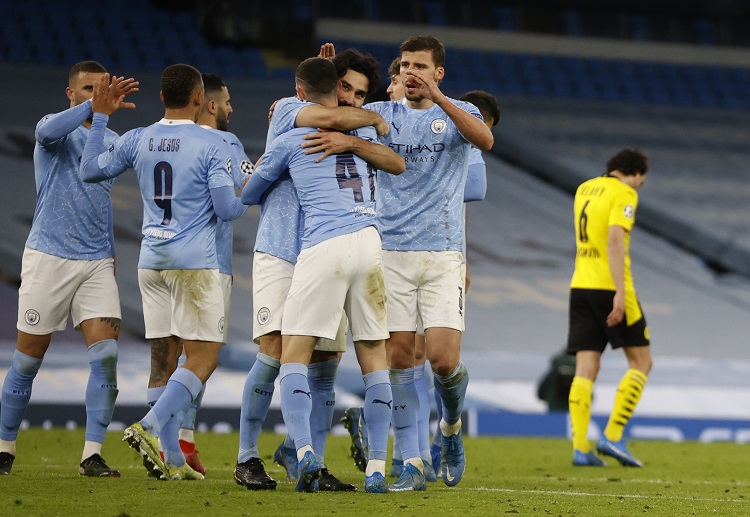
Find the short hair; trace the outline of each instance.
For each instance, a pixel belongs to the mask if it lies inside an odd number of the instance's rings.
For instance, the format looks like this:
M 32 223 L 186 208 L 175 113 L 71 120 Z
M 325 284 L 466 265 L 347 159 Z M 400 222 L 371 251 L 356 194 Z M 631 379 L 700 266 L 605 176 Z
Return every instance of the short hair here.
M 335 91 L 337 87 L 339 78 L 336 68 L 330 60 L 318 57 L 311 57 L 301 62 L 298 66 L 295 72 L 295 80 L 299 82 L 306 93 L 313 95 L 327 95 Z
M 407 52 L 427 51 L 431 53 L 433 61 L 436 67 L 444 67 L 445 63 L 445 48 L 441 42 L 432 36 L 426 35 L 422 35 L 407 39 L 400 45 L 400 53 Z
M 642 151 L 637 149 L 626 148 L 621 150 L 607 162 L 607 172 L 611 172 L 617 170 L 626 176 L 630 176 L 638 174 L 646 174 L 648 170 L 649 160 L 646 154 Z
M 487 92 L 482 90 L 475 90 L 463 94 L 458 100 L 469 102 L 478 108 L 486 122 L 489 116 L 493 119 L 493 126 L 497 125 L 499 120 L 500 112 L 499 106 L 494 96 Z
M 172 109 L 179 109 L 187 106 L 193 93 L 198 86 L 202 86 L 202 77 L 200 72 L 195 68 L 186 64 L 176 64 L 168 66 L 162 73 L 160 84 L 165 108 Z
M 336 68 L 339 78 L 343 77 L 349 69 L 362 74 L 368 79 L 368 95 L 379 87 L 380 80 L 379 63 L 372 55 L 363 53 L 353 48 L 348 48 L 336 54 L 332 61 Z
M 202 77 L 204 88 L 205 96 L 207 97 L 210 95 L 220 92 L 226 85 L 222 78 L 218 75 L 214 74 L 203 73 Z
M 76 63 L 70 70 L 68 78 L 69 84 L 77 77 L 79 73 L 106 73 L 107 71 L 103 65 L 96 61 L 91 60 L 87 60 Z
M 393 60 L 389 66 L 388 70 L 388 74 L 389 78 L 394 77 L 392 76 L 400 75 L 400 69 L 401 59 L 402 58 L 398 57 Z

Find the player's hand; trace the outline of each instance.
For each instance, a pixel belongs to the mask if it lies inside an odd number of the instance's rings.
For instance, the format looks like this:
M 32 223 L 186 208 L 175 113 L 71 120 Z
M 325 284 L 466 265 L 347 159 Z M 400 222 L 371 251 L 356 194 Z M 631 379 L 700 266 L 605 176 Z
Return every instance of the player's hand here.
M 279 99 L 276 99 L 269 108 L 268 115 L 268 120 L 269 124 L 270 124 L 273 114 L 276 105 L 279 101 Z
M 130 108 L 134 108 L 136 104 L 130 103 L 125 103 L 124 100 L 125 95 L 122 91 L 121 83 L 126 80 L 122 77 L 113 76 L 110 83 L 110 74 L 104 73 L 98 82 L 93 85 L 92 110 L 94 112 L 102 113 L 108 116 L 122 107 Z
M 412 69 L 405 70 L 405 80 L 404 82 L 405 88 L 410 90 L 414 87 L 415 93 L 436 103 L 442 100 L 445 96 L 439 88 L 432 74 L 422 70 Z
M 321 45 L 319 54 L 318 56 L 319 58 L 332 59 L 335 57 L 335 48 L 333 43 L 326 43 Z
M 304 154 L 324 153 L 314 161 L 319 162 L 330 155 L 342 153 L 350 150 L 349 142 L 351 138 L 357 138 L 335 131 L 329 131 L 318 128 L 318 132 L 305 135 L 303 138 L 306 141 L 300 146 L 305 149 Z
M 125 97 L 139 91 L 139 82 L 132 78 L 125 79 L 122 77 L 118 78 L 113 78 L 114 95 L 119 97 L 120 96 Z M 126 108 L 130 109 L 135 108 L 135 104 L 128 102 L 129 103 L 122 102 L 119 108 Z M 115 79 L 119 80 L 115 83 Z
M 379 137 L 385 136 L 389 133 L 390 127 L 383 117 L 378 114 L 378 116 L 373 124 L 372 124 L 375 128 Z
M 607 317 L 606 323 L 609 327 L 613 327 L 619 324 L 623 320 L 624 316 L 624 293 L 620 292 L 616 292 L 613 299 L 613 309 Z

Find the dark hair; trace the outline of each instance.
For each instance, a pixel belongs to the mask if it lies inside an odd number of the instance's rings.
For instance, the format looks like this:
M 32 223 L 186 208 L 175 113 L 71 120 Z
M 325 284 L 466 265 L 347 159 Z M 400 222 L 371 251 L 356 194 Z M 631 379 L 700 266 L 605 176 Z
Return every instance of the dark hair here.
M 77 63 L 70 69 L 68 78 L 69 84 L 77 77 L 79 73 L 83 72 L 90 73 L 106 73 L 107 71 L 103 65 L 98 62 L 91 60 L 83 61 Z
M 444 67 L 445 63 L 445 49 L 442 43 L 434 37 L 426 35 L 422 35 L 407 39 L 401 44 L 400 53 L 407 52 L 430 51 L 435 67 Z
M 165 107 L 169 109 L 177 109 L 187 107 L 194 92 L 200 85 L 202 88 L 202 77 L 200 72 L 195 68 L 189 65 L 183 64 L 169 65 L 162 73 L 161 78 L 161 90 Z
M 398 57 L 393 60 L 389 66 L 388 70 L 388 74 L 389 78 L 400 74 L 400 67 L 401 59 L 402 58 Z
M 204 88 L 205 96 L 207 97 L 212 94 L 220 92 L 226 85 L 222 78 L 219 75 L 203 73 L 202 77 Z
M 628 176 L 639 174 L 646 174 L 648 170 L 649 161 L 647 156 L 644 152 L 637 149 L 626 148 L 620 151 L 607 162 L 607 172 L 620 171 L 623 175 Z
M 494 96 L 487 92 L 482 90 L 475 90 L 463 94 L 458 100 L 469 102 L 478 108 L 485 121 L 490 117 L 493 119 L 493 126 L 497 125 L 499 120 L 500 112 L 499 106 Z
M 339 78 L 343 77 L 349 69 L 362 74 L 368 79 L 368 94 L 370 94 L 379 87 L 380 80 L 379 63 L 371 54 L 366 55 L 355 49 L 348 48 L 336 54 L 332 61 L 335 66 Z
M 336 68 L 330 60 L 324 58 L 312 57 L 301 62 L 298 66 L 295 73 L 295 78 L 306 93 L 314 96 L 327 95 L 335 91 L 337 87 L 339 77 L 337 73 Z

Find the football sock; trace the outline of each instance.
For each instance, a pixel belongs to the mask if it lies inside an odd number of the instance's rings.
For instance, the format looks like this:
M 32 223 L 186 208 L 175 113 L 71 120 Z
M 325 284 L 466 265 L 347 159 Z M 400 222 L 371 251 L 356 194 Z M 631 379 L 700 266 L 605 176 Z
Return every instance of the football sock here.
M 294 443 L 294 448 L 298 451 L 307 445 L 311 448 L 312 442 L 310 434 L 310 417 L 312 406 L 311 395 L 307 377 L 308 367 L 301 363 L 287 363 L 280 366 L 280 378 L 281 404 L 282 414 L 290 436 Z
M 203 386 L 201 380 L 191 371 L 185 368 L 178 368 L 170 377 L 164 391 L 151 409 L 142 420 L 141 423 L 145 429 L 158 437 L 164 425 L 170 420 L 182 409 L 186 407 L 196 398 Z M 177 435 L 177 426 L 175 426 L 175 439 Z
M 569 410 L 571 422 L 573 448 L 587 454 L 591 450 L 587 435 L 591 412 L 590 404 L 591 405 L 593 386 L 593 381 L 583 377 L 575 376 L 572 382 L 569 395 Z
M 10 366 L 3 383 L 0 406 L 0 440 L 15 442 L 21 422 L 28 405 L 31 395 L 33 381 L 42 363 L 42 359 L 33 358 L 15 349 Z
M 453 372 L 446 376 L 434 374 L 435 384 L 435 389 L 440 395 L 442 403 L 442 418 L 447 424 L 452 425 L 459 421 L 461 417 L 465 395 L 469 380 L 469 375 L 464 363 L 459 362 Z
M 90 366 L 90 371 L 85 396 L 86 418 L 86 425 L 85 440 L 103 443 L 108 426 L 111 421 L 118 392 L 117 385 L 117 371 L 118 349 L 117 342 L 111 338 L 94 343 L 86 349 Z
M 630 368 L 625 373 L 618 387 L 615 397 L 613 409 L 604 432 L 607 439 L 616 442 L 622 439 L 624 428 L 629 421 L 640 399 L 647 380 L 647 375 L 639 370 Z
M 400 369 L 390 368 L 389 373 L 392 390 L 394 408 L 393 417 L 393 431 L 400 448 L 403 460 L 420 457 L 417 433 L 417 417 L 419 400 L 414 383 L 414 368 Z
M 368 460 L 381 460 L 385 462 L 387 455 L 388 438 L 393 404 L 393 399 L 388 370 L 377 370 L 363 376 L 365 387 L 365 397 L 363 409 L 367 430 L 369 447 Z
M 274 382 L 278 376 L 280 367 L 279 360 L 262 353 L 258 353 L 255 362 L 249 372 L 244 386 L 241 406 L 240 429 L 240 440 L 238 456 L 238 463 L 243 463 L 253 457 L 259 457 L 258 444 L 258 439 L 271 404 L 274 387 Z
M 206 385 L 204 384 L 202 389 L 194 401 L 186 408 L 182 410 L 177 414 L 176 419 L 179 425 L 180 431 L 185 430 L 194 430 L 198 410 L 200 408 L 205 391 Z M 180 367 L 186 362 L 186 355 L 182 354 L 178 361 L 178 367 Z M 179 439 L 183 439 L 181 435 Z M 190 441 L 193 441 L 192 436 Z
M 442 401 L 439 394 L 438 390 L 433 388 L 432 392 L 436 405 L 436 409 L 437 419 L 438 425 L 442 418 Z M 439 425 L 433 435 L 432 444 L 438 447 L 442 447 L 442 441 L 441 434 L 439 431 Z
M 331 428 L 335 406 L 335 398 L 334 385 L 340 360 L 336 358 L 309 365 L 308 370 L 308 379 L 312 401 L 312 410 L 310 418 L 310 426 L 313 449 L 319 462 L 324 463 L 326 441 Z
M 430 411 L 430 402 L 427 382 L 426 377 L 426 364 L 416 365 L 414 371 L 415 386 L 417 391 L 419 403 L 418 416 L 418 441 L 420 454 L 423 459 L 430 459 L 430 431 L 429 427 Z

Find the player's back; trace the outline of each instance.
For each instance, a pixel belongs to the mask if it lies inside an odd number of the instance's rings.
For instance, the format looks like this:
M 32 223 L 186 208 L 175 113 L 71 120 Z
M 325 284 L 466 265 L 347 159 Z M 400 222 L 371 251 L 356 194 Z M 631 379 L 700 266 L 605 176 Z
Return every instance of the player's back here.
M 111 204 L 110 195 L 113 179 L 92 185 L 81 180 L 78 170 L 84 146 L 89 133 L 87 128 L 79 126 L 70 133 L 47 145 L 35 144 L 34 161 L 37 198 L 32 228 L 26 243 L 30 248 L 67 259 L 95 260 L 112 256 L 110 237 L 111 218 L 110 214 Z M 119 136 L 113 131 L 107 129 L 104 139 L 106 145 L 113 143 Z M 46 123 L 50 116 L 46 116 L 39 122 L 38 127 Z
M 231 184 L 231 163 L 228 146 L 220 137 L 194 124 L 177 121 L 162 121 L 137 131 L 131 136 L 133 166 L 137 173 L 144 204 L 143 239 L 139 268 L 154 269 L 192 269 L 217 268 L 216 247 L 216 220 L 209 188 Z
M 354 232 L 369 226 L 376 226 L 375 195 L 375 171 L 368 163 L 352 153 L 345 153 L 329 156 L 319 162 L 315 162 L 317 155 L 307 155 L 300 146 L 304 141 L 302 136 L 315 132 L 314 128 L 299 128 L 288 132 L 277 139 L 276 144 L 286 148 L 281 152 L 288 155 L 288 165 L 304 214 L 304 232 L 302 242 L 303 249 L 336 236 Z M 371 141 L 376 140 L 377 136 L 374 128 L 367 127 L 349 133 Z
M 379 219 L 383 235 L 383 248 L 388 250 L 407 251 L 461 251 L 463 238 L 462 211 L 464 186 L 468 169 L 469 152 L 471 147 L 442 109 L 436 105 L 428 109 L 421 110 L 411 109 L 405 102 L 377 102 L 364 106 L 381 114 L 391 126 L 391 132 L 380 140 L 406 159 L 406 171 L 398 176 L 378 172 L 379 191 L 378 202 Z M 451 101 L 478 116 L 478 110 L 467 102 Z
M 630 233 L 634 222 L 638 199 L 637 191 L 615 177 L 605 175 L 585 181 L 577 189 L 574 201 L 574 217 L 576 236 L 576 257 L 575 270 L 570 287 L 577 288 L 614 290 L 615 286 L 611 275 L 609 264 L 608 245 L 609 227 L 613 225 L 621 226 L 626 230 L 625 239 L 625 266 L 626 288 L 632 289 L 629 249 Z

